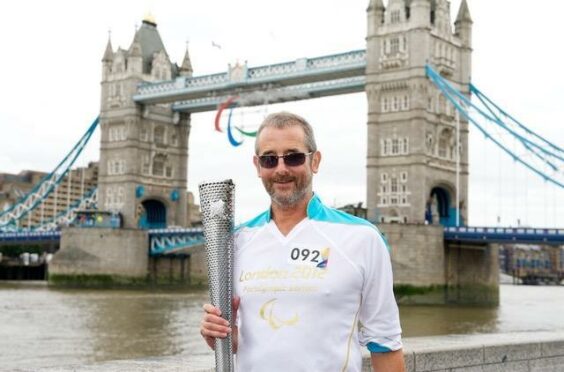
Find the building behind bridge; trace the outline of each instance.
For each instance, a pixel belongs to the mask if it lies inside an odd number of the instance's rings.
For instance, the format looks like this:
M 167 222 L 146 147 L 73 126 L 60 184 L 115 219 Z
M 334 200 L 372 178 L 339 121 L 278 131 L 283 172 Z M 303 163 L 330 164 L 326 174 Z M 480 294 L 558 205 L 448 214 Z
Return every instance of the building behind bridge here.
M 558 247 L 539 245 L 509 244 L 500 247 L 500 270 L 525 284 L 530 284 L 559 283 L 564 279 L 564 246 Z
M 52 220 L 61 213 L 67 211 L 72 205 L 76 204 L 87 194 L 98 187 L 99 162 L 91 162 L 85 167 L 78 167 L 71 170 L 62 180 L 59 187 L 55 188 L 41 205 L 21 220 L 19 228 L 28 228 L 35 227 Z M 24 197 L 48 175 L 48 173 L 34 170 L 24 170 L 17 174 L 0 173 L 0 210 L 5 210 Z M 189 226 L 199 225 L 201 221 L 199 206 L 195 204 L 193 194 L 188 192 L 186 198 L 188 202 L 187 211 Z
M 66 176 L 60 181 L 60 186 L 55 188 L 48 196 L 44 202 L 25 217 L 21 219 L 20 228 L 27 228 L 40 225 L 44 223 L 52 220 L 61 213 L 65 212 L 74 204 L 81 200 L 84 195 L 97 187 L 98 175 L 98 162 L 91 162 L 85 167 L 79 167 L 70 170 Z M 32 170 L 25 170 L 16 175 L 4 173 L 0 173 L 0 210 L 4 210 L 13 205 L 38 185 L 48 173 Z

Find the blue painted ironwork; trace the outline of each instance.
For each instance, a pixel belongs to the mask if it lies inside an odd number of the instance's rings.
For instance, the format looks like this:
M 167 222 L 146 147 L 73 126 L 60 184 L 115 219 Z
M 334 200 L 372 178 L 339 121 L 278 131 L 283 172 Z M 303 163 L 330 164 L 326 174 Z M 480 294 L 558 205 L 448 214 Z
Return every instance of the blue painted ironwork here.
M 521 227 L 516 228 L 498 227 L 446 227 L 444 230 L 444 240 L 452 242 L 485 243 L 510 243 L 559 245 L 564 244 L 564 229 L 529 228 Z
M 485 244 L 496 243 L 527 244 L 537 244 L 560 245 L 564 244 L 564 229 L 529 228 L 521 227 L 517 228 L 497 227 L 444 227 L 444 239 L 448 242 L 475 243 Z M 176 253 L 181 251 L 185 252 L 191 248 L 204 244 L 203 232 L 201 228 L 187 228 L 183 229 L 163 229 L 149 230 L 149 256 L 156 256 Z M 26 232 L 0 232 L 0 243 L 31 242 L 55 242 L 60 240 L 61 231 L 28 231 Z
M 90 139 L 99 122 L 99 117 L 97 117 L 86 132 L 59 164 L 55 168 L 53 171 L 46 176 L 28 193 L 15 204 L 5 211 L 0 212 L 0 230 L 7 230 L 16 228 L 19 220 L 23 218 L 37 207 L 42 202 L 57 188 L 69 171 L 76 160 L 83 150 Z
M 236 66 L 226 73 L 201 76 L 197 77 L 180 77 L 175 80 L 155 83 L 143 83 L 139 85 L 137 93 L 133 98 L 136 102 L 145 104 L 164 103 L 169 103 L 181 101 L 193 101 L 213 97 L 225 98 L 236 92 L 238 96 L 243 92 L 270 91 L 279 88 L 300 85 L 305 88 L 305 84 L 357 77 L 364 79 L 366 64 L 366 50 L 356 50 L 343 53 L 307 59 L 299 59 L 295 61 L 250 68 L 243 66 Z M 218 101 L 209 109 L 216 109 Z M 318 87 L 330 88 L 323 84 Z
M 500 142 L 500 140 L 491 135 L 484 127 L 477 122 L 476 118 L 471 116 L 468 108 L 473 108 L 482 118 L 499 126 L 504 129 L 511 135 L 522 143 L 527 151 L 538 157 L 539 152 L 531 150 L 531 145 L 541 151 L 547 156 L 552 156 L 552 161 L 545 157 L 541 157 L 543 163 L 551 168 L 557 176 L 560 170 L 564 169 L 564 162 L 556 166 L 552 163 L 563 159 L 557 155 L 546 150 L 544 146 L 539 145 L 533 142 L 532 138 L 526 138 L 509 129 L 507 125 L 496 115 L 492 116 L 485 112 L 479 107 L 471 102 L 469 98 L 455 88 L 445 79 L 430 66 L 426 65 L 426 73 L 429 78 L 460 113 L 463 117 L 471 123 L 483 133 L 485 137 L 491 140 L 501 149 L 505 152 L 515 161 L 521 164 L 545 180 L 558 186 L 564 188 L 564 182 L 560 181 L 556 177 L 545 172 L 526 158 L 518 155 Z M 561 153 L 563 150 L 555 146 Z
M 181 229 L 159 229 L 149 230 L 149 239 L 150 243 L 149 252 L 149 256 L 155 256 L 171 254 L 204 244 L 203 228 L 183 228 Z
M 56 216 L 50 220 L 39 225 L 30 227 L 29 230 L 36 231 L 44 231 L 55 230 L 62 225 L 67 227 L 76 219 L 76 211 L 88 209 L 96 209 L 97 205 L 97 187 L 90 190 L 80 199 L 71 204 L 66 210 L 61 212 Z

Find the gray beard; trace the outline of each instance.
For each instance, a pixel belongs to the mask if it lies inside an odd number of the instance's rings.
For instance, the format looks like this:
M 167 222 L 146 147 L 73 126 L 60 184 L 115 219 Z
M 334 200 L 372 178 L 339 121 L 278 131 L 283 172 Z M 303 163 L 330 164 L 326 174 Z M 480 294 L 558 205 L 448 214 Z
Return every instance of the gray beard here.
M 295 205 L 306 197 L 307 192 L 307 188 L 297 190 L 289 196 L 280 196 L 273 193 L 270 194 L 272 202 L 276 204 L 283 209 L 290 208 Z

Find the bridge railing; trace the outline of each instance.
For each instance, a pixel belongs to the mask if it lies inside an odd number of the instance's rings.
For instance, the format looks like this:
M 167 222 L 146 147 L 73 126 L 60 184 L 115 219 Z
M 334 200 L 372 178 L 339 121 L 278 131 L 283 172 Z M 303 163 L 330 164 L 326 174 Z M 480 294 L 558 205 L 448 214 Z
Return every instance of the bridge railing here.
M 357 50 L 349 52 L 306 59 L 308 58 L 299 59 L 294 61 L 250 68 L 238 65 L 230 68 L 230 72 L 194 77 L 180 77 L 173 81 L 153 82 L 146 82 L 139 85 L 133 100 L 144 103 L 171 102 L 184 99 L 196 99 L 209 96 L 209 91 L 224 90 L 240 86 L 251 86 L 270 83 L 284 85 L 284 86 L 309 82 L 334 79 L 355 76 L 363 76 L 366 65 L 366 50 Z
M 551 228 L 505 227 L 445 227 L 444 231 L 446 240 L 475 241 L 498 242 L 530 243 L 547 244 L 564 244 L 564 229 Z

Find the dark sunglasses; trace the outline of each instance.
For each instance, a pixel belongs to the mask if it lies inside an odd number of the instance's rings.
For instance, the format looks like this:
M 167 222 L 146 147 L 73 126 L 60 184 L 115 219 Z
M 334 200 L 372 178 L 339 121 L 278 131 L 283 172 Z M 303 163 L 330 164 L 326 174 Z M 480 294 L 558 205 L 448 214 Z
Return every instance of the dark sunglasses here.
M 260 166 L 264 168 L 274 168 L 278 166 L 279 159 L 282 158 L 286 166 L 299 166 L 305 163 L 306 156 L 310 155 L 314 152 L 305 153 L 297 152 L 295 153 L 291 153 L 279 156 L 277 155 L 266 155 L 258 156 Z

